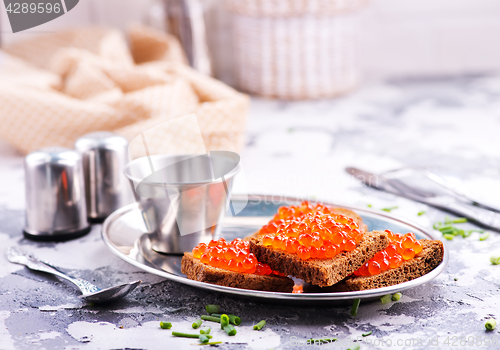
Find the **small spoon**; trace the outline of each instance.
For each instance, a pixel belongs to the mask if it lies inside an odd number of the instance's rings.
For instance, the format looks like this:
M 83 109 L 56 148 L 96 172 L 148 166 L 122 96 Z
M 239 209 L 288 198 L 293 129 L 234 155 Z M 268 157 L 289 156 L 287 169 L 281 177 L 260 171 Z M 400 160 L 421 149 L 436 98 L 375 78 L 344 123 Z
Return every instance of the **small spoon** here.
M 117 286 L 104 289 L 100 289 L 89 282 L 85 280 L 67 275 L 55 267 L 45 262 L 39 261 L 32 256 L 19 251 L 14 247 L 9 247 L 7 254 L 8 260 L 13 263 L 24 265 L 31 269 L 52 274 L 67 280 L 78 286 L 82 293 L 80 297 L 89 302 L 96 303 L 100 303 L 113 301 L 122 298 L 136 288 L 141 282 L 141 280 Z

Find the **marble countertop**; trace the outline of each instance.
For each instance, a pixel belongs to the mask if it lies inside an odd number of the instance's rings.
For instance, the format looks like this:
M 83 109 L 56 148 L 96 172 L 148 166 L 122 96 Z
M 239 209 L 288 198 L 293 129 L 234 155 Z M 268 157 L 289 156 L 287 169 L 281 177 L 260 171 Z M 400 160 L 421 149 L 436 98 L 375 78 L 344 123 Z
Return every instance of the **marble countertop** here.
M 149 274 L 126 263 L 111 253 L 100 238 L 101 225 L 94 225 L 91 233 L 81 238 L 63 243 L 35 243 L 22 238 L 24 199 L 22 157 L 5 144 L 0 146 L 0 299 L 0 349 L 97 349 L 124 348 L 145 349 L 196 348 L 194 340 L 174 338 L 158 327 L 159 320 L 169 320 L 179 329 L 188 330 L 206 304 L 216 304 L 243 316 L 244 321 L 235 338 L 217 333 L 217 339 L 224 342 L 219 348 L 267 349 L 310 348 L 305 342 L 308 338 L 335 337 L 339 342 L 322 345 L 347 350 L 355 339 L 362 349 L 381 348 L 499 348 L 500 331 L 485 332 L 484 321 L 492 316 L 500 321 L 500 266 L 493 266 L 488 259 L 492 255 L 500 255 L 500 234 L 492 231 L 487 241 L 478 241 L 479 233 L 445 242 L 450 252 L 450 262 L 444 273 L 429 283 L 404 292 L 400 301 L 383 304 L 378 301 L 362 304 L 356 317 L 350 316 L 350 306 L 297 307 L 243 300 L 196 289 Z M 246 146 L 242 156 L 246 180 L 235 183 L 234 193 L 278 194 L 378 208 L 397 206 L 393 214 L 432 229 L 433 222 L 444 220 L 446 213 L 406 199 L 365 187 L 344 172 L 345 166 L 354 166 L 376 172 L 407 166 L 423 166 L 461 179 L 466 190 L 485 201 L 500 204 L 500 77 L 485 75 L 446 78 L 404 79 L 370 84 L 343 98 L 310 102 L 283 102 L 253 99 L 248 124 Z M 8 262 L 3 252 L 10 246 L 17 246 L 70 272 L 104 287 L 139 279 L 144 283 L 124 300 L 104 306 L 92 306 L 81 302 L 74 287 L 59 280 Z M 257 334 L 250 326 L 262 319 L 267 320 L 267 326 Z M 465 223 L 464 228 L 474 228 L 473 224 Z M 372 330 L 371 336 L 360 336 Z

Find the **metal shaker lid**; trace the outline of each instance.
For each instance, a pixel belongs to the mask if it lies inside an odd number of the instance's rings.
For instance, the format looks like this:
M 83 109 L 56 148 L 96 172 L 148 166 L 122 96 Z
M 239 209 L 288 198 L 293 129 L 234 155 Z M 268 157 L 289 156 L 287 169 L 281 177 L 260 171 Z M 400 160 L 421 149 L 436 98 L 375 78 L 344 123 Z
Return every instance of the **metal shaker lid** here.
M 99 131 L 86 134 L 77 139 L 75 143 L 75 147 L 78 151 L 83 152 L 87 150 L 98 149 L 112 149 L 116 148 L 121 149 L 128 147 L 128 141 L 123 137 L 111 132 L 105 131 Z
M 24 164 L 25 172 L 25 193 L 26 197 L 25 224 L 24 233 L 26 237 L 41 240 L 64 240 L 78 237 L 89 232 L 90 228 L 87 219 L 82 163 L 80 155 L 76 152 L 66 148 L 52 147 L 38 150 L 26 156 Z

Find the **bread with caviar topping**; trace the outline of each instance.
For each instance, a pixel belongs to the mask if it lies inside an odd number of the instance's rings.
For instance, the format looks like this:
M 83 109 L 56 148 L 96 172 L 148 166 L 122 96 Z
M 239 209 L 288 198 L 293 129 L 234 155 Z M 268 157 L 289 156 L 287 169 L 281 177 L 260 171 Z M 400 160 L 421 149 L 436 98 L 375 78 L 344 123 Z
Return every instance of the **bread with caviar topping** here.
M 389 244 L 389 239 L 386 231 L 373 231 L 364 234 L 362 238 L 353 251 L 344 251 L 332 258 L 321 259 L 311 258 L 303 261 L 297 254 L 274 248 L 263 244 L 263 235 L 254 236 L 249 238 L 250 250 L 256 257 L 258 261 L 269 265 L 274 270 L 303 280 L 308 283 L 322 287 L 326 287 L 334 285 L 348 276 L 358 269 L 378 252 L 386 248 Z
M 181 272 L 185 274 L 189 279 L 223 286 L 246 289 L 276 292 L 292 292 L 294 283 L 292 279 L 275 275 L 264 275 L 236 272 L 208 265 L 195 258 L 192 253 L 185 252 L 181 262 Z

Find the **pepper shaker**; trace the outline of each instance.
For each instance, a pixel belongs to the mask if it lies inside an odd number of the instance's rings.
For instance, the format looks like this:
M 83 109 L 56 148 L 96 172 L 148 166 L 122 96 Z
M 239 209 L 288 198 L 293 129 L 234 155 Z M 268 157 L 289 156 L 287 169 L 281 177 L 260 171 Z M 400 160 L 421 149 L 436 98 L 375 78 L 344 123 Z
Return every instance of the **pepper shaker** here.
M 55 147 L 51 148 L 44 148 L 29 154 L 25 159 L 24 165 L 25 169 L 25 185 L 26 205 L 24 235 L 28 238 L 39 240 L 66 240 L 82 236 L 90 231 L 90 226 L 87 219 L 82 161 L 80 156 L 77 152 L 64 148 Z
M 100 131 L 87 134 L 79 138 L 75 144 L 75 148 L 82 155 L 85 182 L 87 210 L 89 221 L 94 222 L 101 222 L 114 211 L 134 201 L 132 190 L 128 181 L 124 175 L 123 171 L 128 159 L 128 141 L 124 138 L 111 132 Z

